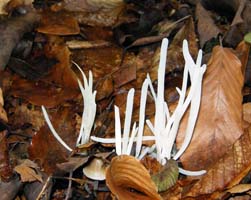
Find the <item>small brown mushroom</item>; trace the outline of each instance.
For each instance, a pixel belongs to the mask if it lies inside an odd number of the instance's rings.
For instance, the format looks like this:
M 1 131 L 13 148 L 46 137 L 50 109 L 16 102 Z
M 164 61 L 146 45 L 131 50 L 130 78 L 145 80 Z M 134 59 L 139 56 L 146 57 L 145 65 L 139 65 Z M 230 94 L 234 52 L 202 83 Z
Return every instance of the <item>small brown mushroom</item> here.
M 104 159 L 100 158 L 97 157 L 93 159 L 90 163 L 90 164 L 83 168 L 83 172 L 85 176 L 91 179 L 96 180 L 101 180 L 99 181 L 105 180 L 106 166 L 106 165 L 103 160 Z

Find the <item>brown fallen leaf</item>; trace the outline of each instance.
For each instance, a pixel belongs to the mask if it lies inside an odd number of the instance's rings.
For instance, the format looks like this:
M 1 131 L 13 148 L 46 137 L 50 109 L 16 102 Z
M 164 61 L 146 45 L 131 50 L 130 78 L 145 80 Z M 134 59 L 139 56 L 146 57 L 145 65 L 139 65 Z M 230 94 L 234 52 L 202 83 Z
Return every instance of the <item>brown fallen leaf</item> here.
M 17 178 L 11 180 L 7 182 L 5 182 L 1 181 L 0 184 L 0 188 L 1 200 L 6 200 L 15 199 L 17 194 L 20 190 L 22 188 L 22 184 L 18 177 L 15 177 Z
M 111 75 L 108 76 L 103 79 L 101 79 L 97 82 L 96 87 L 97 94 L 96 96 L 96 100 L 98 101 L 100 100 L 108 97 L 113 93 L 114 89 L 114 85 L 113 80 Z
M 70 49 L 85 49 L 90 48 L 105 47 L 111 45 L 109 42 L 103 40 L 91 41 L 84 41 L 74 40 L 70 40 L 72 41 L 67 41 L 66 44 Z
M 242 72 L 244 75 L 245 78 L 245 74 L 249 58 L 250 46 L 251 45 L 247 43 L 243 40 L 244 41 L 241 41 L 238 45 L 236 49 L 237 55 L 240 60 L 242 64 Z
M 10 0 L 4 0 L 0 1 L 0 14 L 3 15 L 7 15 L 8 14 L 5 9 L 6 7 L 6 6 Z
M 16 166 L 14 169 L 21 177 L 21 181 L 24 182 L 31 182 L 36 181 L 43 182 L 42 175 L 38 173 L 37 169 L 39 168 L 37 164 L 30 160 L 26 159 L 21 164 Z
M 243 22 L 242 13 L 245 7 L 246 1 L 247 0 L 239 0 L 238 3 L 239 5 L 234 17 L 233 22 L 232 20 L 231 26 L 233 26 L 239 24 Z
M 182 71 L 184 66 L 184 61 L 183 57 L 182 48 L 183 41 L 184 39 L 188 40 L 190 52 L 193 57 L 195 57 L 196 56 L 198 52 L 198 48 L 196 38 L 194 27 L 194 23 L 192 17 L 189 17 L 186 21 L 185 25 L 181 28 L 175 36 L 168 48 L 168 53 L 167 58 L 168 56 L 166 67 L 167 65 L 167 73 L 176 70 L 178 70 Z M 157 77 L 157 73 L 159 65 L 159 61 L 160 55 L 159 57 L 160 52 L 160 48 L 158 48 L 155 52 L 152 63 L 152 68 L 150 72 L 150 74 L 152 81 L 153 81 L 157 80 L 153 78 Z
M 0 87 L 0 120 L 3 120 L 4 122 L 8 122 L 8 119 L 7 114 L 3 106 L 4 106 L 4 102 L 2 90 Z
M 106 172 L 106 183 L 111 191 L 118 199 L 123 200 L 133 199 L 150 200 L 157 200 L 161 199 L 160 195 L 158 194 L 156 185 L 152 181 L 149 173 L 145 167 L 135 158 L 133 156 L 121 155 L 122 156 L 117 156 L 112 159 L 111 163 Z
M 196 12 L 197 24 L 200 42 L 200 47 L 203 48 L 204 44 L 208 41 L 213 38 L 216 38 L 217 36 L 220 32 L 219 28 L 216 26 L 208 11 L 202 6 L 200 2 L 198 2 L 196 8 Z
M 243 120 L 250 124 L 251 124 L 251 103 L 250 102 L 248 103 L 243 104 Z
M 113 74 L 114 84 L 115 87 L 118 88 L 127 83 L 131 81 L 136 79 L 136 67 L 133 65 L 129 65 L 127 66 L 123 66 L 125 67 L 121 68 Z
M 65 0 L 63 6 L 65 10 L 73 12 L 80 23 L 89 25 L 94 26 L 112 26 L 118 23 L 118 19 L 125 6 L 125 3 L 121 0 Z
M 44 12 L 42 16 L 41 22 L 38 28 L 37 29 L 38 32 L 46 34 L 59 35 L 71 35 L 78 34 L 80 33 L 80 29 L 76 19 L 66 12 Z
M 0 44 L 0 71 L 3 71 L 8 63 L 8 61 L 14 48 L 15 48 L 17 44 L 21 39 L 25 33 L 32 31 L 32 30 L 37 22 L 39 21 L 40 17 L 37 12 L 28 12 L 27 14 L 19 16 L 20 17 L 11 17 L 6 20 L 1 20 L 0 29 L 1 33 Z
M 194 170 L 206 169 L 210 165 L 216 162 L 239 137 L 243 134 L 242 111 L 242 95 L 243 77 L 241 69 L 241 62 L 235 55 L 231 49 L 216 46 L 213 50 L 211 59 L 209 60 L 205 76 L 202 87 L 202 94 L 200 110 L 194 132 L 192 140 L 187 149 L 181 157 L 181 161 L 185 169 Z M 179 148 L 183 142 L 185 129 L 186 129 L 185 125 L 189 115 L 185 115 L 181 124 L 177 139 L 177 147 Z
M 71 67 L 70 52 L 62 39 L 56 36 L 48 36 L 48 42 L 45 48 L 45 53 L 47 57 L 52 58 L 56 58 L 58 61 L 58 63 L 54 65 L 47 75 L 39 80 L 33 81 L 26 80 L 19 77 L 15 77 L 13 81 L 16 84 L 12 84 L 11 93 L 13 96 L 22 98 L 30 102 L 35 105 L 43 105 L 47 107 L 54 107 L 68 100 L 74 99 L 80 92 L 77 82 L 76 76 Z
M 8 181 L 9 181 L 13 174 L 12 168 L 10 163 L 9 154 L 8 146 L 7 141 L 6 134 L 7 136 L 7 131 L 1 131 L 0 134 L 0 173 L 1 181 L 5 182 Z
M 18 106 L 12 106 L 14 107 L 10 109 L 7 111 L 13 113 L 11 118 L 10 119 L 9 123 L 13 124 L 11 125 L 14 126 L 22 126 L 25 124 L 32 124 L 33 129 L 37 131 L 38 130 L 45 124 L 44 117 L 41 111 L 41 108 L 30 108 L 28 104 L 24 103 L 22 105 Z
M 239 183 L 242 179 L 250 171 L 251 167 L 251 127 L 249 127 L 241 137 L 234 143 L 232 147 L 230 147 L 224 156 L 216 162 L 208 169 L 206 174 L 191 188 L 185 196 L 193 196 L 193 197 L 205 194 L 209 194 L 217 191 L 221 191 L 227 188 L 231 188 Z
M 57 168 L 57 164 L 67 162 L 70 152 L 63 147 L 56 139 L 50 131 L 46 124 L 33 136 L 31 144 L 29 148 L 29 158 L 39 164 L 40 167 L 44 169 L 47 174 L 51 174 L 55 172 L 59 172 L 59 169 Z M 74 108 L 65 107 L 57 110 L 55 114 L 50 114 L 50 118 L 53 125 L 55 129 L 60 136 L 65 142 L 68 146 L 69 145 L 73 150 L 76 144 L 77 135 L 75 132 L 75 121 L 71 119 L 74 117 Z
M 225 32 L 224 39 L 224 43 L 232 46 L 236 46 L 242 41 L 245 34 L 251 31 L 250 22 L 251 24 L 251 2 L 249 1 L 245 1 L 244 9 L 242 10 L 241 17 L 243 20 L 243 22 L 242 23 L 238 23 L 234 25 L 231 25 L 226 33 Z M 235 0 L 235 5 L 240 5 L 240 1 L 241 2 L 245 0 Z

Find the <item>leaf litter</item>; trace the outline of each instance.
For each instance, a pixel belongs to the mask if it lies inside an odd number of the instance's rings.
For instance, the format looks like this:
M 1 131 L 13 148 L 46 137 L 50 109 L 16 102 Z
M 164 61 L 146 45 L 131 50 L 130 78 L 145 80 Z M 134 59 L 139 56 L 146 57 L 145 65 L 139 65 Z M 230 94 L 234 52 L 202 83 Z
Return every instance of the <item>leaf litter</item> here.
M 9 13 L 9 19 L 20 20 L 21 26 L 32 25 L 28 34 L 22 30 L 13 29 L 13 34 L 8 35 L 4 30 L 0 30 L 4 36 L 11 40 L 18 35 L 17 43 L 21 42 L 21 36 L 32 42 L 32 48 L 28 45 L 22 46 L 29 56 L 19 56 L 18 69 L 11 54 L 5 54 L 4 60 L 10 61 L 7 67 L 5 62 L 1 68 L 0 83 L 0 131 L 1 135 L 0 146 L 0 190 L 3 194 L 7 187 L 11 193 L 7 193 L 2 199 L 72 199 L 76 198 L 87 199 L 108 199 L 112 198 L 125 199 L 131 198 L 142 199 L 231 199 L 250 196 L 250 180 L 249 176 L 250 166 L 249 152 L 250 140 L 250 100 L 243 105 L 243 84 L 247 96 L 250 89 L 248 72 L 250 68 L 249 55 L 249 45 L 241 42 L 249 31 L 246 25 L 250 19 L 248 12 L 251 3 L 247 1 L 223 2 L 203 1 L 160 1 L 146 1 L 142 2 L 113 0 L 109 1 L 95 0 L 79 0 L 58 2 L 50 1 L 39 1 L 29 2 L 12 0 L 6 8 L 1 5 L 1 13 Z M 175 87 L 181 87 L 184 62 L 182 48 L 183 40 L 188 40 L 189 51 L 195 61 L 199 47 L 211 54 L 207 66 L 202 85 L 201 104 L 192 139 L 183 154 L 173 166 L 161 165 L 157 160 L 161 152 L 155 150 L 155 139 L 144 142 L 144 138 L 157 138 L 156 131 L 161 123 L 155 115 L 157 102 L 154 90 L 159 86 L 158 64 L 160 59 L 160 41 L 164 36 L 169 38 L 170 44 L 168 50 L 165 74 L 162 74 L 165 81 L 163 97 L 168 104 L 171 116 L 175 111 L 181 91 L 177 91 Z M 91 81 L 91 70 L 93 75 L 93 90 L 98 91 L 95 99 L 97 106 L 91 136 L 111 141 L 116 144 L 104 144 L 90 140 L 85 144 L 76 145 L 77 138 L 82 136 L 81 127 L 89 120 L 81 117 L 83 111 L 95 112 L 91 109 L 87 109 L 79 88 L 77 78 L 81 77 L 81 73 L 74 67 L 73 62 L 77 63 L 87 76 L 86 80 Z M 181 122 L 172 152 L 171 157 L 175 155 L 181 147 L 189 114 L 189 108 Z M 66 150 L 53 135 L 45 122 L 40 106 L 46 106 L 52 124 L 60 137 L 73 151 Z M 207 170 L 205 174 L 193 177 L 177 175 L 181 167 L 187 170 Z M 42 17 L 34 25 L 33 21 L 23 21 L 25 13 L 35 13 Z M 140 144 L 139 128 L 142 135 L 144 152 L 149 154 L 139 161 L 138 156 Z M 146 95 L 145 118 L 142 125 L 142 94 Z M 187 90 L 187 96 L 193 89 L 193 71 L 189 71 L 191 79 L 187 81 L 191 91 Z M 16 51 L 14 45 L 3 46 L 2 50 L 8 52 Z M 11 29 L 13 22 L 2 17 L 1 22 Z M 37 57 L 44 58 L 41 65 L 32 64 Z M 127 130 L 129 121 L 135 122 L 131 133 Z M 147 93 L 141 86 L 148 82 L 150 89 Z M 149 119 L 148 124 L 157 125 L 154 131 L 144 123 Z M 123 131 L 124 136 L 119 138 L 118 130 Z M 91 176 L 84 170 L 91 168 Z M 215 46 L 214 40 L 218 40 L 220 46 Z M 117 109 L 113 110 L 114 105 L 118 105 L 120 116 Z M 102 172 L 101 178 L 97 178 L 97 172 Z M 152 82 L 146 80 L 148 72 Z M 135 88 L 133 92 L 126 96 L 131 88 Z M 161 188 L 170 182 L 171 187 Z M 77 46 L 69 46 L 73 40 Z M 235 27 L 241 27 L 240 32 L 236 31 Z M 227 5 L 225 11 L 220 5 Z M 140 180 L 149 184 L 143 185 Z

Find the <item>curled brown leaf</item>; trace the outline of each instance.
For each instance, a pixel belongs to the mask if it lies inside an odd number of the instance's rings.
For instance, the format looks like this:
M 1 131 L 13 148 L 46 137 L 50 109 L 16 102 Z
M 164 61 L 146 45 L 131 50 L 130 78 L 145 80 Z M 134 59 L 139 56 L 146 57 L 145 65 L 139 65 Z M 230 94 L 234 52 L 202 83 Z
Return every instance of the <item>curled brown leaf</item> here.
M 153 182 L 149 173 L 145 167 L 135 158 L 131 156 L 125 155 L 120 155 L 122 156 L 117 156 L 112 159 L 111 164 L 108 168 L 106 172 L 106 183 L 111 191 L 118 199 L 123 200 L 133 199 L 152 200 L 156 200 L 161 199 L 160 195 L 158 194 L 156 185 Z

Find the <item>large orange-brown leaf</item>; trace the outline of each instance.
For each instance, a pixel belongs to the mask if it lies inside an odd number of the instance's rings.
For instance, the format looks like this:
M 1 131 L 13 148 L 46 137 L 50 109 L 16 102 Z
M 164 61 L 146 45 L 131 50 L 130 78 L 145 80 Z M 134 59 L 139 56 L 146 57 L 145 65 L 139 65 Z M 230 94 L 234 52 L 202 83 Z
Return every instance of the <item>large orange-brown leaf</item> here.
M 251 168 L 251 127 L 249 127 L 241 137 L 236 141 L 232 147 L 228 149 L 227 153 L 213 165 L 209 168 L 207 173 L 194 185 L 186 195 L 187 196 L 197 196 L 205 194 L 209 194 L 216 191 L 220 191 L 226 188 L 230 188 L 238 184 L 243 177 L 247 175 Z
M 108 168 L 106 172 L 106 183 L 112 192 L 118 199 L 123 200 L 133 199 L 152 200 L 157 200 L 161 198 L 157 191 L 157 187 L 151 179 L 150 175 L 146 168 L 134 157 L 125 155 L 120 155 L 122 156 L 117 156 L 113 158 L 111 164 Z
M 241 62 L 230 49 L 216 46 L 213 50 L 211 59 L 209 61 L 202 88 L 201 106 L 191 143 L 181 158 L 181 160 L 185 168 L 191 170 L 206 169 L 211 164 L 217 161 L 226 152 L 227 148 L 233 144 L 243 133 L 242 118 L 242 94 L 241 92 L 243 84 L 243 76 L 241 70 Z M 179 148 L 184 138 L 184 133 L 188 116 L 186 115 L 183 120 L 180 130 L 178 134 L 177 143 L 178 148 Z

